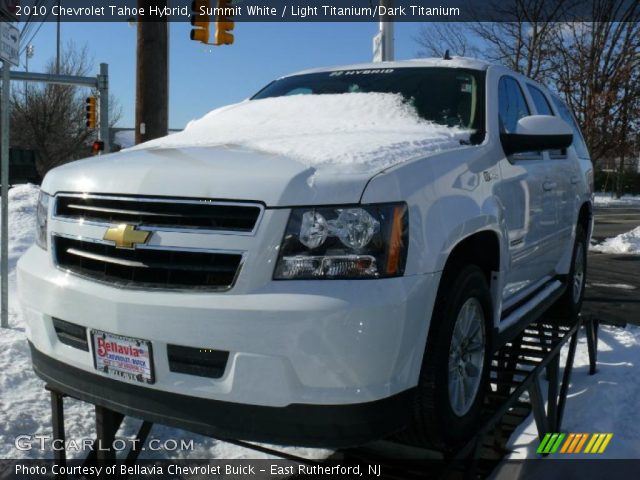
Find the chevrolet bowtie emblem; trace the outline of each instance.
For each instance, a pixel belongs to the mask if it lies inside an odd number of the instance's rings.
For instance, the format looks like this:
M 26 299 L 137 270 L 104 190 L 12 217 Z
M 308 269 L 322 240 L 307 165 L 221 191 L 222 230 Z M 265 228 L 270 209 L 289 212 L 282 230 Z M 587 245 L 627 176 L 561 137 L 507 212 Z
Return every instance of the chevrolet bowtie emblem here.
M 116 248 L 129 249 L 133 249 L 137 245 L 146 243 L 152 232 L 136 230 L 136 227 L 132 225 L 122 224 L 115 227 L 109 228 L 102 239 L 115 242 Z

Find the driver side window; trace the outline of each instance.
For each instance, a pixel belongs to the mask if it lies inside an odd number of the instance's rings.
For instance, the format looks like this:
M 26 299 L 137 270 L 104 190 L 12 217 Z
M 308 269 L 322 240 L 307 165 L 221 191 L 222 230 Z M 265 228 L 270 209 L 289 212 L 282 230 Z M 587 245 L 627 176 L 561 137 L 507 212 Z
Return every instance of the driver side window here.
M 530 111 L 520 86 L 516 80 L 512 77 L 504 76 L 500 79 L 498 87 L 499 115 L 500 133 L 515 133 L 517 122 L 522 118 L 530 115 Z

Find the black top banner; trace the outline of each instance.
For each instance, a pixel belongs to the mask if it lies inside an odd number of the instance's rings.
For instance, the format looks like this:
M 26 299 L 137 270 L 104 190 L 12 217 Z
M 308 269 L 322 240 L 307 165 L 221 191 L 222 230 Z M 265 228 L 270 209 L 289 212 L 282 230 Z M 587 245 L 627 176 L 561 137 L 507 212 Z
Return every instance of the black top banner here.
M 195 11 L 191 0 L 70 0 L 14 0 L 11 15 L 19 21 L 107 22 L 154 21 L 190 22 L 193 15 L 208 16 L 212 22 L 219 17 L 229 17 L 236 22 L 377 22 L 381 20 L 397 22 L 462 22 L 479 21 L 502 22 L 524 21 L 528 22 L 623 21 L 638 21 L 640 3 L 636 0 L 394 0 L 390 1 L 362 0 L 196 0 Z

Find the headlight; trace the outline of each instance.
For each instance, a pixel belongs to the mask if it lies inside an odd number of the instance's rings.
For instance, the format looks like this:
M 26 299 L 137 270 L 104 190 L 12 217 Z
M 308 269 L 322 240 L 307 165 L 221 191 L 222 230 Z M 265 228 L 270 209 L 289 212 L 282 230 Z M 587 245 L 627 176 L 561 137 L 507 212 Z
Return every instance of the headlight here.
M 37 204 L 36 215 L 36 227 L 35 242 L 41 249 L 47 250 L 47 236 L 48 214 L 49 200 L 50 196 L 44 192 L 40 191 Z
M 408 215 L 405 203 L 375 205 L 305 208 L 293 209 L 288 222 L 274 274 L 274 279 L 332 279 L 397 277 L 404 273 L 408 241 Z

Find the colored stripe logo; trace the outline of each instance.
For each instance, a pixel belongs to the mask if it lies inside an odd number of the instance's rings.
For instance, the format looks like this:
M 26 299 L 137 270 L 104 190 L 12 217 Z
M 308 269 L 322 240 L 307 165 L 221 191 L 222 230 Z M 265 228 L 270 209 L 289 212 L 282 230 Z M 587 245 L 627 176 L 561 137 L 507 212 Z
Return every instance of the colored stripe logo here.
M 563 433 L 546 433 L 536 451 L 539 454 L 553 454 L 557 453 L 564 454 L 577 454 L 581 453 L 588 454 L 602 454 L 606 449 L 613 436 L 613 433 L 571 433 L 567 434 Z

